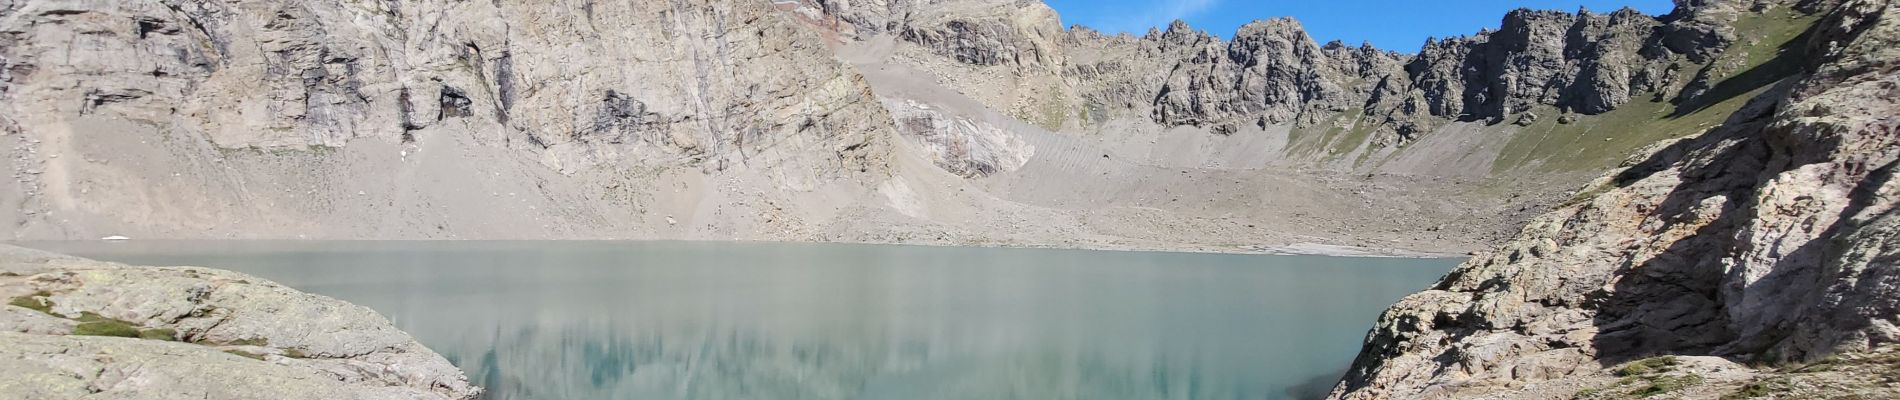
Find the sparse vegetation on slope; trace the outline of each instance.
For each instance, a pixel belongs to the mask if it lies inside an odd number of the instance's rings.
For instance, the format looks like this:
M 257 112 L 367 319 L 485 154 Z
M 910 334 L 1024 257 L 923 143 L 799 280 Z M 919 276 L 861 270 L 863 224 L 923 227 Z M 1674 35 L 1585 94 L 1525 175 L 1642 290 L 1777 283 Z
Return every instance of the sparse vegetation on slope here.
M 1399 301 L 1380 318 L 1353 367 L 1332 396 L 1343 399 L 1438 397 L 1502 398 L 1574 396 L 1584 398 L 1900 398 L 1886 355 L 1894 352 L 1896 292 L 1894 273 L 1897 180 L 1892 179 L 1900 154 L 1889 123 L 1900 107 L 1889 94 L 1899 76 L 1900 5 L 1884 0 L 1848 0 L 1837 3 L 1803 2 L 1826 12 L 1820 19 L 1763 13 L 1739 3 L 1707 2 L 1726 9 L 1703 22 L 1719 23 L 1740 14 L 1749 25 L 1731 51 L 1697 74 L 1725 78 L 1687 87 L 1687 100 L 1646 114 L 1681 121 L 1720 116 L 1723 124 L 1640 157 L 1574 203 L 1533 219 L 1513 241 L 1465 262 L 1430 289 Z M 1761 93 L 1748 105 L 1720 113 L 1751 93 Z M 1728 35 L 1719 33 L 1695 38 L 1726 42 Z M 1774 368 L 1773 364 L 1792 360 L 1803 366 Z M 1659 354 L 1666 356 L 1615 364 L 1608 363 Z
M 1674 102 L 1657 95 L 1652 98 L 1634 101 L 1610 112 L 1597 115 L 1571 115 L 1541 118 L 1526 126 L 1495 125 L 1489 129 L 1517 129 L 1517 133 L 1504 146 L 1491 172 L 1498 175 L 1546 172 L 1601 171 L 1622 162 L 1636 151 L 1661 141 L 1695 135 L 1719 125 L 1749 100 L 1765 92 L 1773 84 L 1796 74 L 1799 55 L 1785 52 L 1802 32 L 1810 28 L 1820 18 L 1780 7 L 1766 12 L 1745 14 L 1737 23 L 1737 29 L 1745 38 L 1704 67 L 1715 71 L 1729 71 L 1711 79 L 1713 86 L 1709 91 L 1689 101 Z M 1694 78 L 1697 70 L 1686 68 L 1677 73 L 1676 79 L 1686 81 Z M 1532 112 L 1543 115 L 1556 115 L 1557 109 L 1546 106 Z

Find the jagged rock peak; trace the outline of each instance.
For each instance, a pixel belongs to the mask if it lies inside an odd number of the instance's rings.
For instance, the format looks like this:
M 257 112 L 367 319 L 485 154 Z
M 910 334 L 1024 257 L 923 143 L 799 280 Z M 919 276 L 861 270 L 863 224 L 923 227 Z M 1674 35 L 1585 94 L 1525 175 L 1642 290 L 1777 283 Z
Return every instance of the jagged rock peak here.
M 1270 34 L 1289 37 L 1300 37 L 1304 38 L 1308 36 L 1303 25 L 1296 18 L 1283 16 L 1255 20 L 1243 25 L 1237 29 L 1235 37 L 1260 35 L 1261 34 Z
M 1193 28 L 1185 21 L 1180 19 L 1176 19 L 1171 21 L 1166 29 L 1166 33 L 1181 33 L 1198 32 L 1199 30 Z

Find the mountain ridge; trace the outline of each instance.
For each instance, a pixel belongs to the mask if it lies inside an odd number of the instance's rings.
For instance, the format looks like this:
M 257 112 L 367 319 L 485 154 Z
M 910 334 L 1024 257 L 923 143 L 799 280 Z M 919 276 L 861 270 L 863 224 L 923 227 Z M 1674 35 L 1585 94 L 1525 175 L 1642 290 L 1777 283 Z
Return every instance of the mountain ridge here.
M 1292 20 L 1265 21 L 1232 43 L 1180 26 L 1141 42 L 1062 28 L 1053 10 L 1035 1 L 653 1 L 555 10 L 517 2 L 392 4 L 147 1 L 114 4 L 45 0 L 8 3 L 0 103 L 10 110 L 3 150 L 18 186 L 0 189 L 8 236 L 19 239 L 160 238 L 387 238 L 787 240 L 1253 252 L 1316 245 L 1442 253 L 1481 249 L 1616 161 L 1658 139 L 1688 134 L 1713 111 L 1646 135 L 1595 134 L 1581 128 L 1625 114 L 1566 114 L 1533 106 L 1526 126 L 1432 116 L 1420 101 L 1463 96 L 1448 83 L 1443 97 L 1396 94 L 1407 62 L 1389 51 L 1318 45 Z M 1734 11 L 1719 1 L 1693 7 Z M 1407 125 L 1432 134 L 1397 135 Z M 1424 112 L 1391 113 L 1409 104 Z M 1312 65 L 1324 74 L 1294 74 Z

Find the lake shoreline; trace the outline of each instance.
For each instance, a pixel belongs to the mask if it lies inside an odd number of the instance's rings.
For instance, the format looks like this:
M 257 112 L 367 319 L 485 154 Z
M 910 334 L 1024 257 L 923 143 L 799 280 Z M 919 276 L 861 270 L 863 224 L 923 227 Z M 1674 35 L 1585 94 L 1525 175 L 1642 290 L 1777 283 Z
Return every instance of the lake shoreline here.
M 1084 244 L 1074 243 L 1052 244 L 925 242 L 847 241 L 797 241 L 734 239 L 718 240 L 678 239 L 480 239 L 351 239 L 345 240 L 319 239 L 250 238 L 234 239 L 167 238 L 160 239 L 84 240 L 18 240 L 0 241 L 0 245 L 11 245 L 27 247 L 34 243 L 83 242 L 125 243 L 134 242 L 182 242 L 205 241 L 256 242 L 478 242 L 484 241 L 507 242 L 684 242 L 716 243 L 723 242 L 757 244 L 815 244 L 909 246 L 942 248 L 949 247 L 1094 251 L 1238 255 L 1322 256 L 1333 257 L 1439 259 L 1471 257 L 1472 253 L 1416 251 L 1407 249 L 1300 243 L 1281 245 L 1242 245 L 1226 246 L 1179 244 L 1171 245 L 1111 244 Z
M 1316 380 L 1335 380 L 1360 348 L 1369 322 L 1393 302 L 1440 279 L 1459 259 L 1376 258 L 860 244 L 654 241 L 130 241 L 28 242 L 33 247 L 134 265 L 197 265 L 234 271 L 373 309 L 469 374 L 473 385 L 491 389 L 489 400 L 527 400 L 556 389 L 574 398 L 668 398 L 682 379 L 694 382 L 684 399 L 722 399 L 714 393 L 816 394 L 807 398 L 912 399 L 949 389 L 953 398 L 1059 398 L 1065 393 L 1087 393 L 1079 398 L 1161 398 L 1181 387 L 1217 388 L 1212 398 L 1272 398 Z M 1027 386 L 1006 385 L 1025 375 L 1044 383 Z
M 1401 249 L 1301 243 L 1282 245 L 1244 245 L 1230 246 L 1194 245 L 1152 246 L 1115 244 L 1105 245 L 1074 245 L 1064 244 L 1048 245 L 1026 244 L 960 243 L 851 242 L 800 242 L 732 240 L 736 242 L 761 243 L 822 243 L 946 247 L 961 247 L 1027 249 L 1078 250 L 1091 251 L 1144 252 L 1207 254 L 1353 257 L 1376 258 L 1416 258 L 1425 259 L 1470 257 L 1469 253 L 1439 252 L 1429 252 Z

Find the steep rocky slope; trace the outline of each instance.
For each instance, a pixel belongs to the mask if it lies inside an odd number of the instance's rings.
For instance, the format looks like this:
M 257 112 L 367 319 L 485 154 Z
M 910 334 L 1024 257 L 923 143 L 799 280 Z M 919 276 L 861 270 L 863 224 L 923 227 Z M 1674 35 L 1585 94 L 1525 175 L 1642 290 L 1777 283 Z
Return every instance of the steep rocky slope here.
M 747 171 L 759 190 L 805 189 L 887 172 L 889 118 L 857 74 L 834 61 L 819 37 L 760 2 L 616 2 L 569 8 L 518 2 L 343 2 L 49 1 L 0 3 L 5 141 L 16 185 L 0 191 L 13 237 L 92 237 L 113 232 L 147 236 L 396 237 L 517 235 L 527 237 L 644 235 L 669 213 L 684 218 L 700 210 L 690 199 L 659 206 L 645 191 L 672 183 L 674 191 L 717 192 L 699 178 L 662 179 L 652 170 Z
M 1293 19 L 1267 19 L 1247 26 L 1228 40 L 1179 24 L 1138 37 L 1064 27 L 1048 6 L 1031 0 L 650 0 L 551 7 L 535 2 L 266 2 L 32 0 L 0 2 L 0 157 L 8 161 L 13 185 L 0 185 L 0 236 L 22 239 L 134 238 L 565 238 L 837 241 L 1233 251 L 1354 247 L 1457 253 L 1493 244 L 1580 184 L 1641 147 L 1707 129 L 1765 83 L 1716 85 L 1757 71 L 1791 32 L 1812 22 L 1813 1 L 1687 1 L 1669 16 L 1521 11 L 1503 17 L 1500 31 L 1434 41 L 1416 55 L 1315 41 Z
M 1900 159 L 1900 91 L 1900 7 L 1887 0 L 1854 0 L 1841 5 L 1815 4 L 1831 11 L 1764 68 L 1787 67 L 1797 75 L 1780 80 L 1707 133 L 1675 142 L 1599 181 L 1569 205 L 1534 220 L 1509 244 L 1461 265 L 1430 290 L 1402 300 L 1381 317 L 1356 364 L 1333 394 L 1335 398 L 1606 398 L 1681 395 L 1690 398 L 1900 398 L 1900 357 L 1892 356 L 1900 336 L 1900 279 L 1895 263 L 1897 187 L 1891 176 Z M 1709 86 L 1709 92 L 1725 91 L 1726 80 Z
M 22 399 L 130 398 L 153 399 L 242 398 L 310 399 L 473 399 L 480 393 L 450 362 L 419 344 L 371 310 L 329 298 L 306 294 L 254 277 L 225 271 L 185 267 L 136 267 L 86 260 L 10 246 L 0 246 L 0 295 L 10 302 L 0 307 L 0 367 L 9 381 L 0 387 L 0 397 Z
M 786 3 L 818 27 L 848 26 L 846 59 L 865 72 L 875 90 L 899 115 L 934 106 L 937 126 L 945 120 L 973 121 L 971 129 L 898 129 L 906 138 L 926 143 L 931 161 L 975 180 L 1005 200 L 1061 209 L 1086 200 L 1045 194 L 1077 188 L 1022 191 L 1018 182 L 1050 183 L 1088 178 L 1038 170 L 1039 160 L 1059 160 L 1065 168 L 1107 174 L 1109 186 L 1128 185 L 1114 163 L 1089 161 L 1070 150 L 1114 161 L 1176 170 L 1184 175 L 1271 174 L 1306 182 L 1359 181 L 1353 195 L 1379 187 L 1403 197 L 1453 200 L 1447 203 L 1400 205 L 1375 195 L 1356 210 L 1314 208 L 1333 215 L 1401 210 L 1364 223 L 1319 219 L 1295 221 L 1310 200 L 1237 196 L 1210 201 L 1217 204 L 1271 204 L 1290 211 L 1245 221 L 1315 236 L 1344 235 L 1374 246 L 1391 245 L 1392 236 L 1355 227 L 1378 226 L 1409 234 L 1450 229 L 1449 236 L 1476 238 L 1513 231 L 1518 221 L 1566 197 L 1563 193 L 1655 142 L 1702 132 L 1744 103 L 1745 97 L 1788 73 L 1766 63 L 1826 5 L 1818 2 L 1686 2 L 1668 16 L 1647 16 L 1628 9 L 1609 13 L 1519 10 L 1503 17 L 1502 30 L 1432 41 L 1419 55 L 1403 55 L 1363 45 L 1317 44 L 1295 20 L 1258 20 L 1226 40 L 1179 23 L 1143 36 L 1106 35 L 1076 26 L 1056 37 L 1044 6 L 1037 2 L 975 1 L 920 6 L 889 3 L 890 9 L 845 2 Z M 1141 181 L 1177 188 L 1202 185 L 1191 180 L 1142 175 Z M 971 46 L 1031 55 L 1006 58 L 973 56 Z M 1073 138 L 1054 146 L 1037 146 L 1043 129 Z M 982 130 L 999 117 L 1035 126 Z M 953 6 L 973 3 L 1008 12 L 960 12 Z M 1145 206 L 1180 215 L 1194 214 L 1171 203 Z M 1343 232 L 1313 233 L 1311 225 L 1343 226 Z M 1424 195 L 1434 188 L 1456 188 L 1467 196 L 1439 194 Z M 1473 210 L 1447 219 L 1432 208 Z
M 1526 126 L 1546 118 L 1589 126 L 1596 116 L 1644 103 L 1666 103 L 1679 118 L 1734 96 L 1714 89 L 1715 84 L 1771 58 L 1789 25 L 1798 30 L 1823 1 L 1709 1 L 1681 3 L 1670 15 L 1648 16 L 1627 8 L 1607 13 L 1518 10 L 1503 16 L 1500 28 L 1467 36 L 1429 40 L 1416 54 L 1401 54 L 1364 45 L 1319 44 L 1292 18 L 1266 18 L 1242 27 L 1229 41 L 1179 22 L 1141 36 L 1105 35 L 1080 26 L 1064 32 L 1053 29 L 1050 18 L 1023 18 L 1045 14 L 1040 3 L 993 1 L 987 5 L 1010 13 L 964 13 L 948 19 L 938 15 L 891 22 L 915 51 L 900 51 L 896 59 L 942 76 L 951 86 L 997 110 L 1050 129 L 1089 132 L 1129 129 L 1127 118 L 1166 128 L 1192 126 L 1215 135 L 1275 135 L 1288 142 L 1345 130 L 1350 138 L 1325 138 L 1326 146 L 1284 146 L 1259 156 L 1267 159 L 1354 160 L 1331 168 L 1361 171 L 1412 172 L 1407 168 L 1381 169 L 1377 166 L 1432 136 L 1470 136 L 1457 130 L 1472 124 Z M 1020 62 L 992 62 L 996 57 L 973 57 L 969 46 L 1016 50 L 1035 55 Z M 1606 166 L 1617 158 L 1598 156 L 1591 167 Z M 1616 143 L 1625 153 L 1641 145 Z M 1060 80 L 1041 79 L 1053 69 Z

